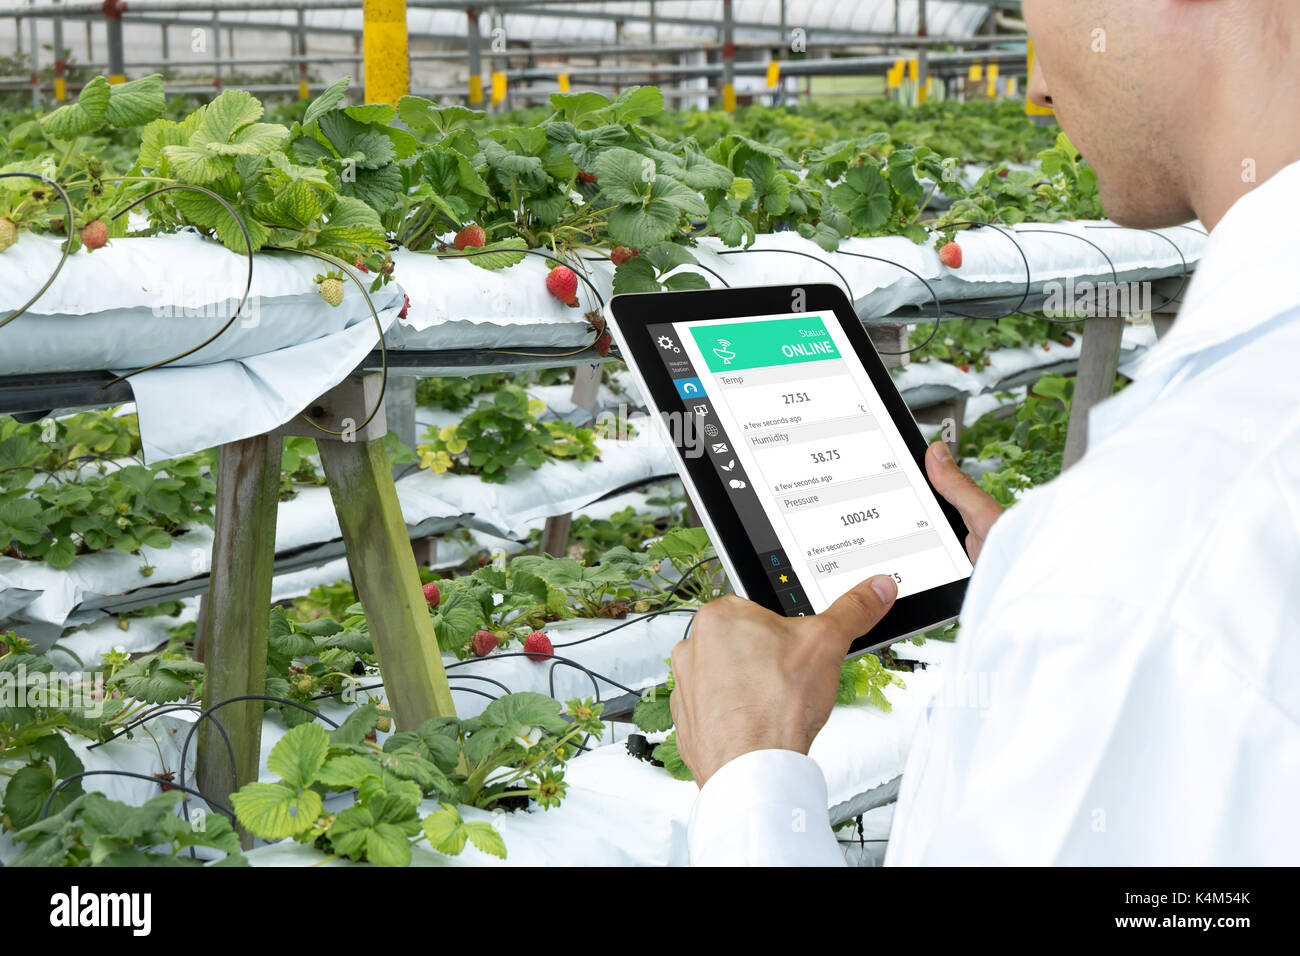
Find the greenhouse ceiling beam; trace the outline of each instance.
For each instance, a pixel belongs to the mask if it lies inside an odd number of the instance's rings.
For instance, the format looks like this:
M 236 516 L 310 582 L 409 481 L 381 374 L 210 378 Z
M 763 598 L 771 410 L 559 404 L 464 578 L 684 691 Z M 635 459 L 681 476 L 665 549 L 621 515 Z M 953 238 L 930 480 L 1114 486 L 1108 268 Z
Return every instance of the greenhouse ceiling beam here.
M 159 22 L 145 19 L 148 14 L 181 14 L 172 23 L 188 22 L 191 18 L 182 16 L 187 13 L 252 13 L 297 10 L 360 10 L 361 0 L 240 0 L 228 3 L 200 2 L 178 2 L 174 0 L 133 0 L 122 14 L 132 22 Z M 540 17 L 664 24 L 716 30 L 720 21 L 687 16 L 665 16 L 657 12 L 652 16 L 633 12 L 623 13 L 598 10 L 576 10 L 537 4 L 537 0 L 498 0 L 493 5 L 500 13 Z M 37 4 L 14 13 L 19 16 L 98 18 L 103 16 L 103 2 L 78 1 L 58 4 Z M 408 9 L 464 10 L 464 0 L 407 0 Z M 733 25 L 735 30 L 770 33 L 780 37 L 783 31 L 780 24 L 736 20 Z M 879 35 L 849 28 L 809 26 L 804 28 L 808 34 L 821 33 L 844 37 L 863 37 Z M 572 6 L 608 2 L 608 0 L 564 0 Z M 257 24 L 255 26 L 294 30 L 295 24 Z M 335 27 L 330 32 L 360 33 L 359 29 Z
M 591 75 L 618 77 L 637 76 L 653 73 L 675 77 L 712 77 L 725 75 L 722 64 L 703 64 L 690 66 L 652 65 L 641 67 L 575 67 L 564 65 L 561 70 L 537 67 L 505 71 L 510 80 L 528 80 L 554 79 L 561 71 L 573 77 Z M 781 61 L 782 75 L 825 76 L 876 75 L 893 67 L 899 58 L 893 55 Z M 1026 55 L 1024 51 L 998 50 L 931 54 L 930 67 L 961 66 L 990 61 L 1013 66 L 1026 64 Z M 766 75 L 767 63 L 737 62 L 734 67 L 736 75 Z

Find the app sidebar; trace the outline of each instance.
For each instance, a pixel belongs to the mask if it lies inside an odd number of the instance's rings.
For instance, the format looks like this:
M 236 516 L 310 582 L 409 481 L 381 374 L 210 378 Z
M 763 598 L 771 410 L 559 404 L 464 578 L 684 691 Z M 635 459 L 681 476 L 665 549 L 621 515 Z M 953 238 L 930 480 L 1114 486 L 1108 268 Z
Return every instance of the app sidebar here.
M 668 430 L 685 457 L 707 456 L 721 480 L 777 595 L 786 616 L 811 615 L 814 611 L 740 460 L 734 450 L 733 439 L 718 420 L 714 404 L 701 377 L 682 348 L 677 331 L 669 324 L 661 324 L 648 327 L 683 405 L 680 422 L 666 422 Z

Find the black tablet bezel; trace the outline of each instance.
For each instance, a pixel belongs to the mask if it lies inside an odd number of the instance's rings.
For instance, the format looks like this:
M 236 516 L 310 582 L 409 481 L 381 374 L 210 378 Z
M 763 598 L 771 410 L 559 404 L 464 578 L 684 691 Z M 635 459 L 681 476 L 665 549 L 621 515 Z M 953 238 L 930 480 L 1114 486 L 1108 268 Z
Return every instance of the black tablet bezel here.
M 927 445 L 912 415 L 842 288 L 829 283 L 617 295 L 607 304 L 613 332 L 622 352 L 649 393 L 645 397 L 657 415 L 684 407 L 647 327 L 667 322 L 717 320 L 791 313 L 790 303 L 803 301 L 805 311 L 835 314 L 923 475 Z M 715 546 L 723 549 L 746 597 L 776 612 L 783 613 L 777 597 L 721 480 L 706 456 L 690 458 L 674 445 L 676 457 L 701 501 L 695 503 L 708 517 L 717 535 Z M 849 656 L 867 652 L 955 619 L 960 611 L 969 577 L 899 599 L 873 631 L 854 642 Z M 959 542 L 965 540 L 968 531 L 956 510 L 929 486 Z M 744 542 L 742 550 L 731 546 L 731 542 Z

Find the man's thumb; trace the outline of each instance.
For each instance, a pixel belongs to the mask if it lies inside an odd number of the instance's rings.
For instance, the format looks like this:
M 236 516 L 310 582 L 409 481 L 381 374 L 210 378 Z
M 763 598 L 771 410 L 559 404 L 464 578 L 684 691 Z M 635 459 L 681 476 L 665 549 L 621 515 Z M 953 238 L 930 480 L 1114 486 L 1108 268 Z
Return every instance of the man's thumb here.
M 888 575 L 878 575 L 857 585 L 839 598 L 824 612 L 812 619 L 823 637 L 843 645 L 840 654 L 846 653 L 851 643 L 875 627 L 893 605 L 897 596 L 897 586 L 893 578 Z
M 931 446 L 925 457 L 927 475 L 937 491 L 959 511 L 968 530 L 983 538 L 1004 509 L 957 466 L 950 453 L 947 444 L 941 441 Z

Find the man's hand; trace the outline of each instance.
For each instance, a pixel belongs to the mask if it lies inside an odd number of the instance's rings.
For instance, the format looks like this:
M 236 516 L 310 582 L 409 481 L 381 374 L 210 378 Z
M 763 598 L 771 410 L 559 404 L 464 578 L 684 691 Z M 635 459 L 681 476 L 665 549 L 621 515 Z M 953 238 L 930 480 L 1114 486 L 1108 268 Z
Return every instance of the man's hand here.
M 931 445 L 924 460 L 928 476 L 937 491 L 958 510 L 969 532 L 966 541 L 966 548 L 972 563 L 976 562 L 989 530 L 1005 510 L 997 501 L 981 489 L 970 477 L 960 470 L 952 458 L 947 444 L 941 441 Z
M 732 595 L 710 603 L 697 611 L 689 639 L 678 644 L 671 655 L 675 684 L 670 700 L 680 754 L 701 787 L 722 766 L 737 756 L 756 750 L 784 749 L 806 754 L 815 735 L 825 723 L 834 704 L 843 659 L 853 641 L 872 630 L 893 604 L 898 592 L 893 578 L 882 574 L 854 587 L 819 616 L 790 619 Z

